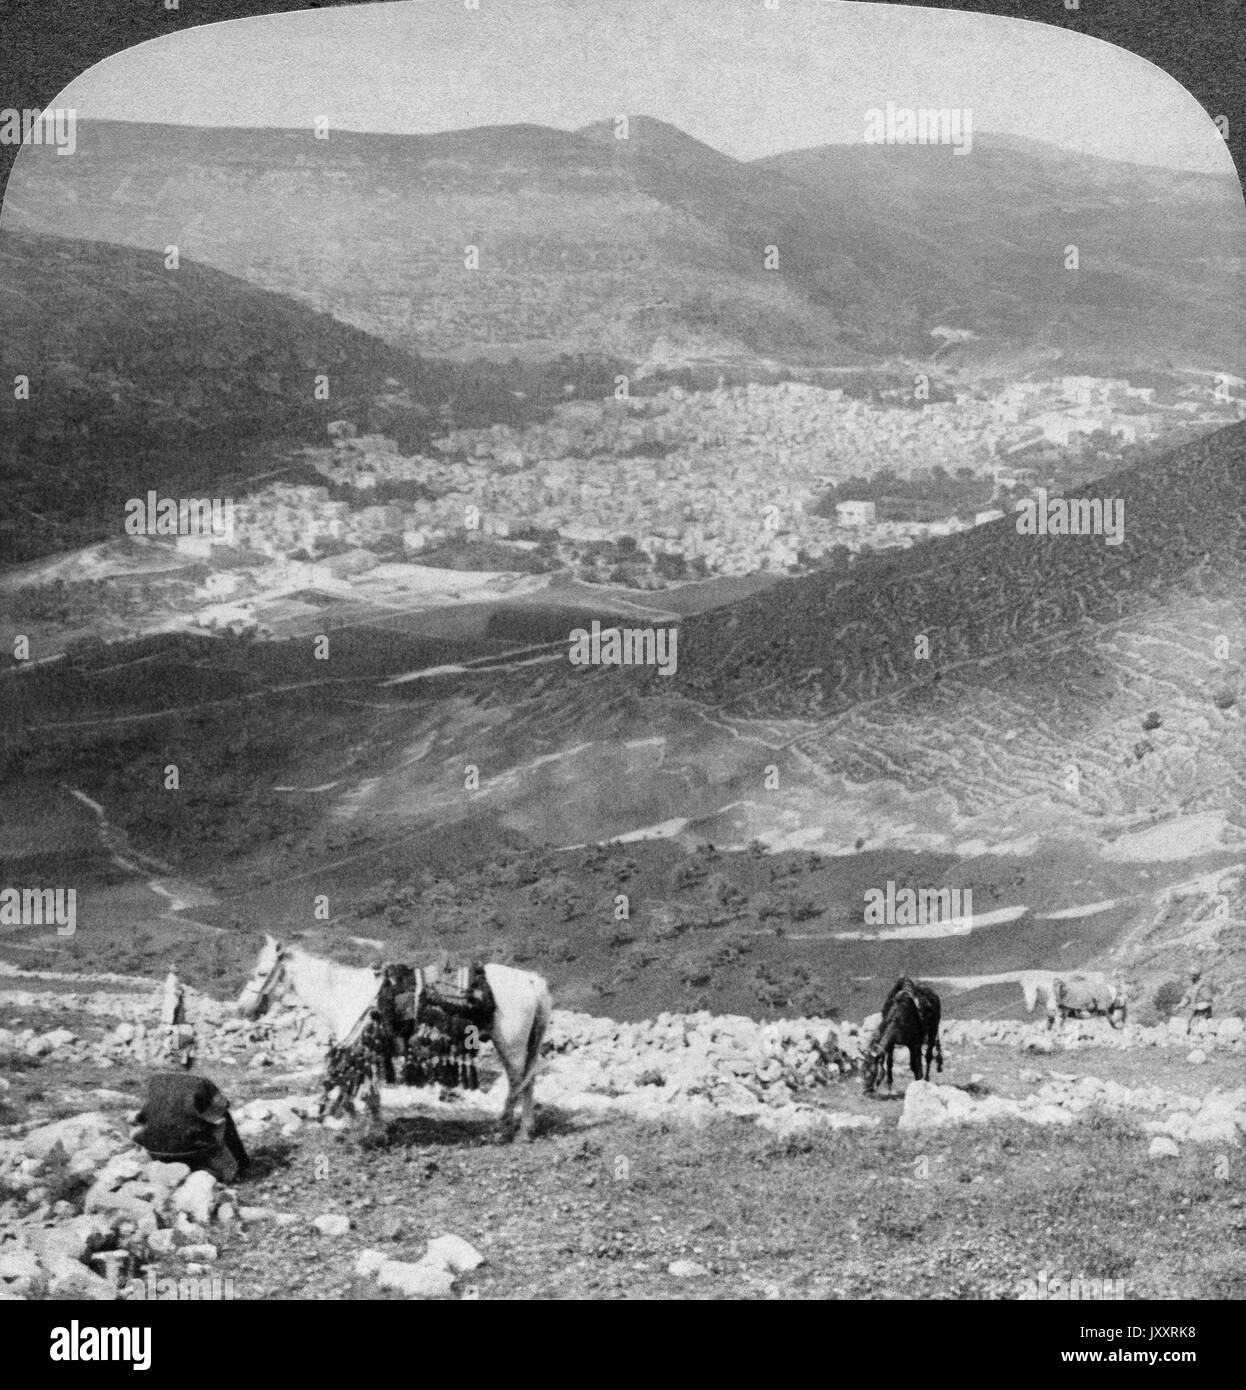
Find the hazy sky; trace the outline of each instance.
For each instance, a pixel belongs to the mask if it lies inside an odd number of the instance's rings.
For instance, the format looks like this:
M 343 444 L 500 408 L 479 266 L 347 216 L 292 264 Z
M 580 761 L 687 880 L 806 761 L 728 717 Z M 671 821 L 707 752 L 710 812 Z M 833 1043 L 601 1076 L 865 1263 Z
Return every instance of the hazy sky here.
M 275 15 L 204 26 L 141 45 L 102 62 L 74 82 L 56 101 L 90 117 L 214 125 L 303 127 L 325 114 L 334 128 L 415 133 L 520 121 L 571 128 L 621 113 L 655 115 L 736 157 L 749 158 L 793 148 L 863 139 L 866 109 L 886 105 L 970 107 L 975 130 L 1005 131 L 1127 161 L 1232 173 L 1234 164 L 1206 114 L 1175 80 L 1134 54 L 1055 27 L 980 15 L 834 0 L 780 0 L 772 11 L 760 0 L 480 0 L 476 11 L 457 0 L 407 0 L 391 3 Z

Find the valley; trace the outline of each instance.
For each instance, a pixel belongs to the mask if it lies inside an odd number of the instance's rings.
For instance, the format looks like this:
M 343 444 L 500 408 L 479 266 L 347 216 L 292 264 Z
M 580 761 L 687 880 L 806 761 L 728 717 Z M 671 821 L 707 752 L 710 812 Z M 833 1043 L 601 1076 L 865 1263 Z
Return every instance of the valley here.
M 17 564 L 0 574 L 0 615 L 27 648 L 1 658 L 4 875 L 76 884 L 83 929 L 69 942 L 30 928 L 0 940 L 0 956 L 85 969 L 116 959 L 141 972 L 175 957 L 191 981 L 233 980 L 262 929 L 301 934 L 341 958 L 469 953 L 540 968 L 573 1007 L 638 1019 L 668 1008 L 859 1015 L 899 971 L 937 977 L 960 1015 L 1015 1016 L 1018 971 L 1082 966 L 1122 971 L 1143 1008 L 1193 960 L 1214 960 L 1224 1007 L 1242 1007 L 1243 701 L 1242 355 L 1230 296 L 1241 196 L 1223 180 L 1088 160 L 984 133 L 968 161 L 845 147 L 739 162 L 658 121 L 636 120 L 628 143 L 604 129 L 491 128 L 425 137 L 335 136 L 84 123 L 72 170 L 23 157 L 8 190 L 0 249 L 17 318 L 4 352 L 38 385 L 37 411 L 8 403 Z M 570 633 L 592 627 L 679 628 L 677 668 L 583 668 L 567 660 Z M 233 535 L 124 536 L 125 502 L 150 495 L 231 499 Z M 973 922 L 867 928 L 862 903 L 887 885 L 973 890 Z M 1016 504 L 1044 494 L 1116 499 L 1122 538 L 1020 534 Z M 1062 298 L 1042 268 L 1046 242 L 1076 231 L 1111 241 L 1111 273 L 1090 266 Z M 1178 270 L 1169 247 L 1191 243 L 1195 200 L 1200 253 Z M 328 227 L 358 251 L 348 259 L 322 255 Z M 162 265 L 170 227 L 178 228 L 179 270 Z M 773 242 L 783 271 L 770 277 L 757 254 Z M 1072 230 L 1050 220 L 1056 184 Z M 328 197 L 337 221 L 300 213 Z M 476 280 L 460 251 L 482 251 Z

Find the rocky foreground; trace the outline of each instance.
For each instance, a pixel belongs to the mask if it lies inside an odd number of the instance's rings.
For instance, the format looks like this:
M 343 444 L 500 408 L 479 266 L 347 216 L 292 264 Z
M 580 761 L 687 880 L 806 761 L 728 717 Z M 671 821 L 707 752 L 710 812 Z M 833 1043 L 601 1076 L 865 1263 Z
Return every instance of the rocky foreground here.
M 872 1025 L 803 1018 L 762 1024 L 746 1017 L 666 1014 L 636 1024 L 556 1010 L 538 1085 L 539 1104 L 577 1124 L 605 1114 L 701 1129 L 718 1122 L 745 1123 L 784 1141 L 831 1130 L 930 1130 L 1013 1121 L 1066 1128 L 1100 1114 L 1126 1117 L 1148 1136 L 1153 1159 L 1178 1158 L 1184 1145 L 1240 1146 L 1246 1127 L 1246 1086 L 1197 1088 L 1199 1070 L 1246 1053 L 1246 1025 L 1238 1018 L 1219 1019 L 1191 1038 L 1183 1022 L 1113 1031 L 1101 1020 L 1069 1024 L 1052 1036 L 1041 1022 L 948 1020 L 941 1029 L 945 1051 L 973 1055 L 984 1068 L 962 1083 L 911 1081 L 900 1048 L 895 1079 L 908 1086 L 900 1109 L 862 1101 L 856 1067 Z M 231 1231 L 309 1225 L 329 1240 L 346 1236 L 352 1224 L 342 1213 L 299 1214 L 247 1204 L 240 1192 L 184 1165 L 155 1162 L 129 1140 L 128 1114 L 140 1097 L 101 1086 L 77 1092 L 80 1112 L 45 1122 L 30 1118 L 0 1128 L 0 1298 L 149 1296 L 152 1272 L 209 1279 Z M 29 973 L 3 994 L 10 1026 L 0 1028 L 0 1056 L 19 1062 L 11 1071 L 64 1064 L 74 1078 L 164 1065 L 167 1043 L 156 1019 L 158 983 L 112 977 L 91 993 L 61 988 L 73 978 Z M 288 1008 L 254 1024 L 237 1018 L 221 1002 L 192 993 L 188 1000 L 197 1031 L 197 1064 L 232 1096 L 241 1135 L 252 1145 L 318 1131 L 316 1081 L 326 1042 L 321 1025 L 302 1009 Z M 371 1247 L 356 1253 L 355 1276 L 402 1297 L 453 1297 L 484 1256 L 456 1235 L 432 1238 L 419 1260 L 397 1260 Z M 1190 1091 L 1155 1082 L 1134 1085 L 1081 1073 L 1076 1058 L 1086 1048 L 1099 1057 L 1158 1049 L 1180 1063 Z M 506 1088 L 501 1077 L 485 1091 L 455 1098 L 393 1087 L 384 1094 L 389 1116 L 414 1108 L 456 1116 L 497 1114 Z M 997 1094 L 991 1058 L 1009 1059 L 1020 1093 Z M 59 1016 L 48 1029 L 30 1023 L 47 1012 Z M 15 1085 L 0 1079 L 0 1102 Z

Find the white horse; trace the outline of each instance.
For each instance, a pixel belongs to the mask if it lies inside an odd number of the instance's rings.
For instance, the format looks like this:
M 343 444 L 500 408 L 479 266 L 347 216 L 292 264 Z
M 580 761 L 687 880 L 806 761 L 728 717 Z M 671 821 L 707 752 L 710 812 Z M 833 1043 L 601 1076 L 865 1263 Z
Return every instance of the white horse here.
M 267 934 L 255 970 L 236 1003 L 243 1017 L 257 1018 L 273 1000 L 291 991 L 329 1026 L 335 1045 L 351 1039 L 377 1000 L 382 980 L 374 969 L 344 966 L 315 956 Z M 525 1140 L 532 1137 L 535 1080 L 542 1043 L 553 1005 L 546 980 L 535 974 L 490 962 L 483 969 L 494 1000 L 494 1013 L 486 1029 L 507 1077 L 508 1090 L 499 1121 L 503 1134 L 511 1134 L 515 1107 L 522 1102 L 518 1131 Z M 374 1117 L 379 1117 L 379 1095 L 371 1085 L 364 1099 Z
M 1032 1013 L 1040 996 L 1044 1001 L 1048 1029 L 1053 1028 L 1057 1020 L 1062 1024 L 1069 1015 L 1106 1015 L 1113 1028 L 1123 1027 L 1126 1021 L 1127 1007 L 1126 989 L 1121 981 L 1101 972 L 1082 972 L 1063 974 L 1056 972 L 1034 971 L 1023 972 L 1018 976 L 1026 1001 L 1027 1012 Z

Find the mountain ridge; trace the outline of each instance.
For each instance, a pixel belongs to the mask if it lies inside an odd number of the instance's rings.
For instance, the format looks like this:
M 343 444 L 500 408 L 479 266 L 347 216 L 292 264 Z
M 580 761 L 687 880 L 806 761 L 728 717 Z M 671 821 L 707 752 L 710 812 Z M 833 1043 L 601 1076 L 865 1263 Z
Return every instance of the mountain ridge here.
M 608 121 L 569 132 L 531 124 L 412 135 L 341 131 L 320 142 L 308 131 L 82 122 L 74 168 L 23 150 L 5 193 L 4 225 L 160 249 L 177 236 L 187 254 L 265 288 L 287 293 L 411 352 L 456 352 L 465 348 L 605 351 L 640 360 L 663 340 L 684 354 L 810 362 L 933 352 L 930 329 L 946 324 L 975 332 L 982 352 L 1050 350 L 1157 362 L 1176 353 L 1223 371 L 1246 359 L 1233 309 L 1241 274 L 1242 201 L 1226 176 L 1184 174 L 1075 155 L 1035 142 L 985 136 L 968 159 L 943 150 L 844 144 L 740 161 L 655 118 L 634 117 L 623 141 Z M 1083 269 L 1066 274 L 1063 248 L 1080 237 Z M 481 269 L 464 273 L 466 245 L 478 245 Z M 766 247 L 778 247 L 778 269 L 766 269 Z M 1191 189 L 1199 192 L 1198 216 L 1186 209 Z

